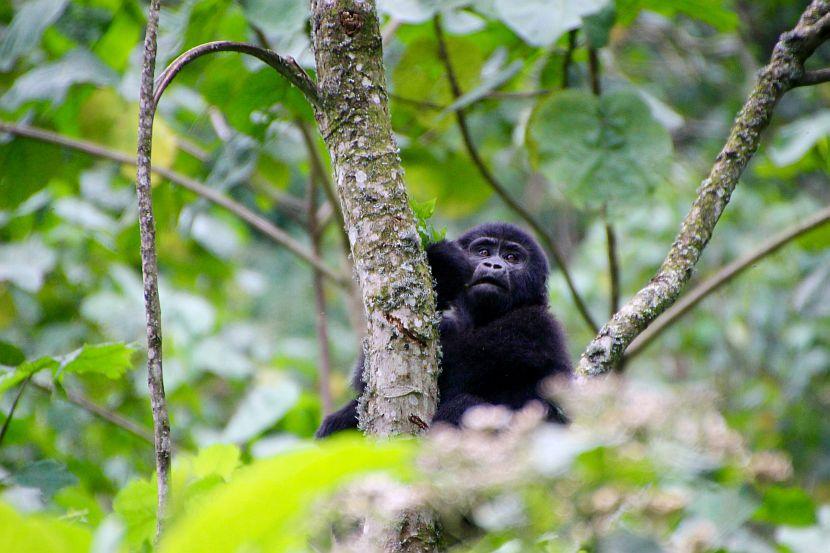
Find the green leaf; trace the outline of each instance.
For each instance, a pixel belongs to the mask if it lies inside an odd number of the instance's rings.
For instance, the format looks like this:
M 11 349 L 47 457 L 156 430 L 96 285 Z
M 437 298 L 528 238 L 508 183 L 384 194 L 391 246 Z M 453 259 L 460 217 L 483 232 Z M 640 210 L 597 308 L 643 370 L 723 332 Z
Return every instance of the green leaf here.
M 20 349 L 11 343 L 0 340 L 0 365 L 4 365 L 12 367 L 16 367 L 25 361 L 25 355 Z
M 608 203 L 638 202 L 654 187 L 662 182 L 668 169 L 672 148 L 671 139 L 668 133 L 652 116 L 647 106 L 634 92 L 613 92 L 598 98 L 586 92 L 575 90 L 566 90 L 541 102 L 531 117 L 527 137 L 534 164 L 554 186 L 561 186 L 570 200 L 580 205 L 595 207 Z
M 809 153 L 819 141 L 830 134 L 830 110 L 821 110 L 806 117 L 799 119 L 780 128 L 777 133 L 769 150 L 769 157 L 776 166 L 783 167 L 796 163 Z
M 782 487 L 771 487 L 764 492 L 762 504 L 754 514 L 753 519 L 757 521 L 778 525 L 797 526 L 809 526 L 816 523 L 816 507 L 811 497 L 803 489 L 795 487 L 786 488 Z
M 230 444 L 216 444 L 200 450 L 198 454 L 193 460 L 193 472 L 196 477 L 201 478 L 216 475 L 227 481 L 240 464 L 240 451 L 238 447 Z
M 1 394 L 24 380 L 30 375 L 46 369 L 51 370 L 58 366 L 58 362 L 54 358 L 46 356 L 36 360 L 18 365 L 16 368 L 0 373 L 0 394 Z
M 122 71 L 126 68 L 134 48 L 141 40 L 143 28 L 143 23 L 136 18 L 133 9 L 126 8 L 119 11 L 110 24 L 106 32 L 95 44 L 93 51 L 100 59 L 110 67 L 118 71 Z
M 126 528 L 126 542 L 133 550 L 139 548 L 144 542 L 151 543 L 155 535 L 157 502 L 156 497 L 156 488 L 155 483 L 145 479 L 140 479 L 132 481 L 119 491 L 113 501 L 113 510 L 121 519 L 124 523 Z
M 443 111 L 441 115 L 443 116 L 471 105 L 508 81 L 520 71 L 524 65 L 521 60 L 515 60 L 514 62 L 484 80 L 476 87 L 470 91 L 462 95 Z
M 45 100 L 58 104 L 62 103 L 70 87 L 75 84 L 86 83 L 102 86 L 115 84 L 116 80 L 115 74 L 96 57 L 88 51 L 79 48 L 74 50 L 56 62 L 40 65 L 17 79 L 12 86 L 0 99 L 0 108 L 7 110 L 14 110 L 26 102 L 37 100 Z
M 421 23 L 428 20 L 440 11 L 462 6 L 472 3 L 472 0 L 379 0 L 377 6 L 378 11 L 402 22 L 407 23 Z
M 27 292 L 38 292 L 43 285 L 45 277 L 55 266 L 57 257 L 54 251 L 42 242 L 39 236 L 35 236 L 23 242 L 15 242 L 0 245 L 0 282 L 9 281 Z
M 641 10 L 647 10 L 671 17 L 681 14 L 708 24 L 717 30 L 723 32 L 736 30 L 740 22 L 737 14 L 731 6 L 731 0 L 688 0 L 669 2 L 662 0 L 616 0 L 617 11 L 620 15 L 620 21 L 627 24 L 633 21 Z
M 0 72 L 7 72 L 11 70 L 19 57 L 30 52 L 37 46 L 44 31 L 47 27 L 57 20 L 67 5 L 67 0 L 36 0 L 23 3 L 0 40 Z
M 583 18 L 583 30 L 587 41 L 590 46 L 596 49 L 602 48 L 608 44 L 611 30 L 616 20 L 616 10 L 613 4 L 609 4 L 597 12 Z
M 183 551 L 220 553 L 249 550 L 266 551 L 296 551 L 305 550 L 307 526 L 310 520 L 308 510 L 318 496 L 330 490 L 347 478 L 371 471 L 383 470 L 400 473 L 404 472 L 413 451 L 414 441 L 397 441 L 378 444 L 359 437 L 334 438 L 318 445 L 254 463 L 236 475 L 230 484 L 218 487 L 190 509 L 181 520 L 170 527 L 159 548 L 162 553 Z
M 134 349 L 125 343 L 104 343 L 106 344 L 86 345 L 63 357 L 59 369 L 59 379 L 63 380 L 63 375 L 71 373 L 79 374 L 88 373 L 96 373 L 115 379 L 119 378 L 132 366 L 131 359 Z
M 44 553 L 78 553 L 90 551 L 92 538 L 91 533 L 88 529 L 81 526 L 50 518 L 40 514 L 24 516 L 18 513 L 10 506 L 4 503 L 0 503 L 0 551 L 9 552 Z
M 300 395 L 300 387 L 293 381 L 283 378 L 275 381 L 262 383 L 248 392 L 234 413 L 223 432 L 222 437 L 223 441 L 238 443 L 245 443 L 273 425 L 295 404 Z
M 608 4 L 608 0 L 526 0 L 519 2 L 515 0 L 495 0 L 494 6 L 499 16 L 503 22 L 529 44 L 535 46 L 549 46 L 567 31 L 577 28 L 582 24 L 582 18 L 599 11 Z
M 65 487 L 74 485 L 78 483 L 78 479 L 69 471 L 65 465 L 53 459 L 46 459 L 33 462 L 11 476 L 10 480 L 21 486 L 38 488 L 46 499 L 50 499 L 59 490 Z

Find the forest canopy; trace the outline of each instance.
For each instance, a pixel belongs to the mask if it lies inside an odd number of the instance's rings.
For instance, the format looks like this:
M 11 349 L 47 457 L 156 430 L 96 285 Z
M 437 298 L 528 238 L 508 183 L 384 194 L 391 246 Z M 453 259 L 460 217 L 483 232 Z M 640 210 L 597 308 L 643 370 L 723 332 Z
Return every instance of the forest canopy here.
M 459 551 L 815 553 L 830 544 L 830 296 L 830 101 L 827 2 L 799 0 L 347 0 L 378 17 L 377 41 L 367 40 L 366 82 L 336 80 L 336 62 L 321 66 L 326 3 L 301 0 L 162 0 L 151 89 L 141 92 L 149 3 L 137 0 L 12 0 L 0 3 L 0 474 L 0 552 L 454 550 Z M 344 128 L 332 115 L 336 88 L 369 90 L 364 104 L 382 114 L 388 100 L 388 121 L 364 120 L 366 132 L 386 122 L 402 171 L 389 170 L 402 191 L 398 208 L 413 224 L 412 259 L 428 245 L 487 221 L 513 222 L 535 236 L 549 258 L 548 303 L 567 333 L 570 357 L 584 376 L 614 370 L 614 377 L 552 383 L 546 388 L 572 420 L 568 426 L 546 424 L 538 410 L 474 409 L 461 429 L 434 427 L 423 437 L 374 440 L 353 432 L 320 442 L 312 438 L 324 415 L 352 398 L 351 369 L 363 346 L 374 360 L 379 329 L 390 328 L 437 359 L 431 325 L 413 338 L 406 320 L 375 318 L 367 283 L 404 303 L 413 287 L 387 282 L 370 259 L 347 185 L 357 170 L 332 145 Z M 159 428 L 148 390 L 148 359 L 144 217 L 136 193 L 136 164 L 152 171 L 151 191 L 172 469 L 158 479 Z M 430 513 L 423 550 L 388 543 L 387 531 L 410 513 Z M 147 115 L 147 91 L 153 101 L 152 166 L 137 157 L 139 114 Z M 359 12 L 345 10 L 335 19 L 347 36 L 369 33 Z M 700 204 L 716 213 L 709 228 L 680 225 Z M 157 512 L 163 481 L 170 481 L 165 514 Z M 689 281 L 670 283 L 665 267 Z M 642 315 L 652 298 L 661 310 Z M 757 96 L 766 84 L 778 97 Z M 670 294 L 655 287 L 679 284 Z

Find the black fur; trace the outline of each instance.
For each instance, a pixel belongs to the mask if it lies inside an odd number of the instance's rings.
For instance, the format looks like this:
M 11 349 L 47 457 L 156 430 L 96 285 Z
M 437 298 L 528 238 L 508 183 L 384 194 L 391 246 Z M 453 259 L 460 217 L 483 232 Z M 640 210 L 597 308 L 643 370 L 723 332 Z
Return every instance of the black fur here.
M 439 329 L 443 354 L 441 373 L 438 380 L 440 399 L 433 422 L 443 421 L 457 426 L 467 408 L 483 404 L 502 405 L 516 411 L 533 399 L 548 405 L 548 421 L 563 422 L 567 421 L 557 406 L 547 403 L 540 394 L 539 385 L 545 378 L 556 375 L 570 375 L 571 367 L 562 330 L 548 309 L 546 285 L 548 266 L 544 253 L 533 238 L 516 226 L 504 223 L 486 223 L 469 230 L 456 241 L 442 241 L 429 246 L 427 256 L 435 280 L 438 308 L 443 314 Z M 317 437 L 323 437 L 340 430 L 357 428 L 357 401 L 353 400 L 343 408 L 327 417 L 317 432 Z M 366 387 L 362 379 L 364 358 L 361 353 L 356 367 L 353 384 L 359 394 Z

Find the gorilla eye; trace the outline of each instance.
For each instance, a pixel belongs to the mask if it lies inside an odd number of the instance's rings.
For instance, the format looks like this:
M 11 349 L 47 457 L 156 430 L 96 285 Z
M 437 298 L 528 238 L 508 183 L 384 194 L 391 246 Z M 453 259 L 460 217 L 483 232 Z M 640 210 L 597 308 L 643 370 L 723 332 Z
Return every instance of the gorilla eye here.
M 478 253 L 478 255 L 482 257 L 486 257 L 490 255 L 490 253 L 489 249 L 485 248 L 480 248 L 477 253 Z
M 518 255 L 514 253 L 510 253 L 505 256 L 506 260 L 511 263 L 518 263 L 520 259 Z

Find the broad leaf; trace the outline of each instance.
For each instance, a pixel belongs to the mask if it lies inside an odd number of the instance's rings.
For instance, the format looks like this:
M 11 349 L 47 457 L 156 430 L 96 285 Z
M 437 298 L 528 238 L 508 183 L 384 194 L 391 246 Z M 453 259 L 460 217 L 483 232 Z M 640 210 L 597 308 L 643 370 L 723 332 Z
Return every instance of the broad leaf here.
M 669 134 L 652 116 L 647 106 L 636 94 L 629 92 L 614 92 L 597 98 L 587 92 L 568 90 L 544 100 L 535 111 L 528 127 L 528 137 L 535 165 L 554 186 L 561 186 L 570 200 L 578 204 L 595 207 L 606 203 L 642 201 L 644 195 L 662 181 L 668 169 L 672 147 Z
M 412 452 L 412 442 L 389 442 L 379 445 L 359 438 L 350 437 L 330 440 L 318 446 L 289 453 L 268 460 L 256 462 L 237 474 L 229 485 L 219 487 L 186 513 L 182 520 L 170 527 L 160 547 L 161 553 L 182 551 L 219 553 L 248 550 L 271 551 L 296 551 L 305 549 L 307 525 L 310 520 L 308 510 L 317 496 L 330 490 L 344 479 L 371 471 L 385 470 L 402 473 Z
M 134 349 L 125 343 L 111 343 L 107 344 L 86 345 L 62 358 L 58 376 L 62 379 L 65 374 L 74 373 L 78 374 L 87 373 L 97 373 L 113 379 L 119 378 L 132 366 L 131 359 Z
M 59 490 L 65 487 L 74 485 L 78 483 L 78 479 L 70 472 L 64 464 L 52 459 L 46 459 L 33 462 L 10 476 L 11 481 L 19 485 L 27 487 L 33 487 L 39 489 L 45 498 L 49 499 Z
M 608 0 L 527 0 L 519 2 L 515 0 L 495 0 L 495 7 L 501 19 L 525 41 L 534 46 L 548 46 L 557 40 L 562 34 L 581 25 L 583 17 L 597 12 L 608 4 Z
M 59 17 L 66 7 L 67 0 L 36 0 L 23 3 L 0 40 L 0 72 L 7 72 L 11 70 L 19 57 L 32 51 L 38 44 L 45 29 Z

